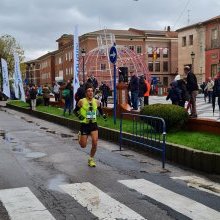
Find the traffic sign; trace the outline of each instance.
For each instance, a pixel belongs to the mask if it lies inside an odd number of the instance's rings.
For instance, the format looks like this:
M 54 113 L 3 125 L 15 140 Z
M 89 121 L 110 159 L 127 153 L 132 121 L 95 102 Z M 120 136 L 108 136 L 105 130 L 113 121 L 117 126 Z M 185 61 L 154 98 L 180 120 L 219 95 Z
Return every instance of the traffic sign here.
M 117 51 L 115 46 L 112 46 L 109 53 L 109 58 L 111 63 L 115 64 L 117 60 Z

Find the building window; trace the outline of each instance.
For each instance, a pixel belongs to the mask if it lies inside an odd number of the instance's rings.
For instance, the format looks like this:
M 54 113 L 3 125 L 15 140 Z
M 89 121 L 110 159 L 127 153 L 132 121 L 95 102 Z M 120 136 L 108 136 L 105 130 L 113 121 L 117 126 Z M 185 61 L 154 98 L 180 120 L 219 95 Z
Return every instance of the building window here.
M 168 61 L 164 61 L 163 64 L 163 72 L 168 72 Z
M 148 51 L 147 49 L 148 53 L 148 57 L 153 57 L 153 48 L 152 47 L 148 47 Z
M 148 65 L 148 70 L 151 72 L 153 72 L 153 62 L 149 62 Z
M 62 64 L 62 57 L 59 57 L 59 59 L 58 63 L 61 64 Z
M 101 70 L 104 71 L 106 70 L 106 64 L 101 64 Z
M 217 64 L 212 64 L 211 67 L 211 77 L 214 78 L 217 74 Z
M 211 32 L 211 48 L 217 48 L 218 46 L 218 34 L 217 27 L 216 29 L 212 29 Z
M 185 36 L 183 37 L 182 38 L 182 47 L 186 46 L 186 36 Z
M 189 35 L 189 45 L 193 45 L 193 35 Z
M 168 58 L 168 48 L 163 48 L 163 58 Z
M 142 47 L 141 46 L 137 46 L 136 49 L 137 53 L 140 54 L 142 53 Z
M 160 57 L 160 48 L 156 48 L 154 50 L 156 51 L 157 57 L 156 55 L 157 58 Z
M 72 59 L 72 52 L 70 50 L 69 55 L 69 61 L 73 60 Z
M 160 62 L 155 62 L 155 72 L 160 72 Z
M 134 51 L 134 46 L 133 45 L 129 45 L 129 49 L 133 51 Z

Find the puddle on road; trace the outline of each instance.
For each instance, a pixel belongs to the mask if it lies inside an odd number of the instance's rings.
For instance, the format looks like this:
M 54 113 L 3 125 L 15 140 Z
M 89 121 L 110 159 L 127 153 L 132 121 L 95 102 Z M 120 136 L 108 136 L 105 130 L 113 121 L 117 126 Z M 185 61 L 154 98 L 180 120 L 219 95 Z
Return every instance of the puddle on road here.
M 63 189 L 60 189 L 59 185 L 68 184 L 69 184 L 65 175 L 60 174 L 60 175 L 55 176 L 53 179 L 49 180 L 48 184 L 48 188 L 49 190 L 58 191 L 58 192 L 65 193 L 61 190 Z
M 68 138 L 75 137 L 73 135 L 65 134 L 66 133 L 62 133 L 60 134 L 62 138 Z
M 0 138 L 1 136 L 4 140 L 5 138 L 5 131 L 4 130 L 0 130 Z
M 56 134 L 56 131 L 48 130 L 46 132 L 54 134 Z
M 20 153 L 25 154 L 30 152 L 30 150 L 25 148 L 22 146 L 16 146 L 12 148 L 12 151 L 16 153 Z
M 44 130 L 48 130 L 48 128 L 44 127 L 40 127 L 40 129 Z
M 134 155 L 128 154 L 120 154 L 121 156 L 128 157 L 134 157 Z
M 26 153 L 25 157 L 28 158 L 34 158 L 35 159 L 45 157 L 47 154 L 40 152 L 28 152 L 30 153 Z

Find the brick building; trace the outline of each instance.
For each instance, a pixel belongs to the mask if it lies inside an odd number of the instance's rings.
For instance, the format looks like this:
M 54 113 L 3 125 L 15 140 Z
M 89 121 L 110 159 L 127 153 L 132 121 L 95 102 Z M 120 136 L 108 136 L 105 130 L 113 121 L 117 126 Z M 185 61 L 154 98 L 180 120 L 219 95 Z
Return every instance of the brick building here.
M 179 74 L 183 74 L 183 69 L 185 65 L 193 65 L 193 70 L 197 77 L 198 83 L 202 83 L 204 81 L 209 77 L 215 77 L 218 70 L 218 66 L 220 66 L 220 16 L 218 16 L 208 20 L 191 25 L 177 30 L 178 34 L 178 58 L 179 56 L 178 65 Z M 192 52 L 195 54 L 195 58 L 193 60 L 191 56 Z
M 220 16 L 218 16 L 203 22 L 205 29 L 206 43 L 205 41 L 206 46 L 205 51 L 205 76 L 206 78 L 211 77 L 215 77 L 218 71 L 220 71 L 220 25 Z
M 172 81 L 176 73 L 177 69 L 178 56 L 177 49 L 177 42 L 178 38 L 176 32 L 170 31 L 170 27 L 165 31 L 141 30 L 131 28 L 127 30 L 103 30 L 87 33 L 79 37 L 80 52 L 83 48 L 86 52 L 86 56 L 92 52 L 95 48 L 100 47 L 98 38 L 104 34 L 112 34 L 115 38 L 116 44 L 129 49 L 131 53 L 136 54 L 139 60 L 147 66 L 149 71 L 152 76 L 157 78 L 160 82 L 166 86 Z M 73 36 L 71 35 L 64 34 L 57 40 L 58 46 L 57 50 L 46 54 L 36 59 L 36 60 L 27 62 L 27 64 L 35 63 L 39 66 L 38 73 L 32 73 L 37 84 L 51 83 L 56 80 L 54 79 L 67 81 L 67 80 L 72 78 L 73 74 Z M 107 64 L 102 62 L 100 58 L 96 64 L 95 75 L 99 81 L 109 80 L 109 75 L 105 72 Z M 93 60 L 91 63 L 87 62 L 85 66 L 85 77 L 88 77 L 95 71 L 91 72 L 90 65 L 94 65 Z M 128 65 L 128 74 L 130 74 L 134 71 L 132 63 L 132 59 Z M 80 65 L 79 76 L 82 81 L 82 58 L 80 55 Z M 34 72 L 34 70 L 28 67 L 27 73 L 31 71 Z M 118 62 L 117 66 L 121 66 L 126 65 Z M 26 76 L 30 78 L 30 74 Z M 143 72 L 138 74 L 144 74 Z

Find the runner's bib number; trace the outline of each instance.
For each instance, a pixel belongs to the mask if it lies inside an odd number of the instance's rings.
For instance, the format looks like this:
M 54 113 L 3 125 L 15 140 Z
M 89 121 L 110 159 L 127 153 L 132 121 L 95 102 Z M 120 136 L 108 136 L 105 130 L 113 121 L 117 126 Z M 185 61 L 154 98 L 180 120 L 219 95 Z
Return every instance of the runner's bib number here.
M 92 120 L 96 119 L 96 113 L 94 111 L 91 111 L 87 112 L 86 118 L 90 120 Z

